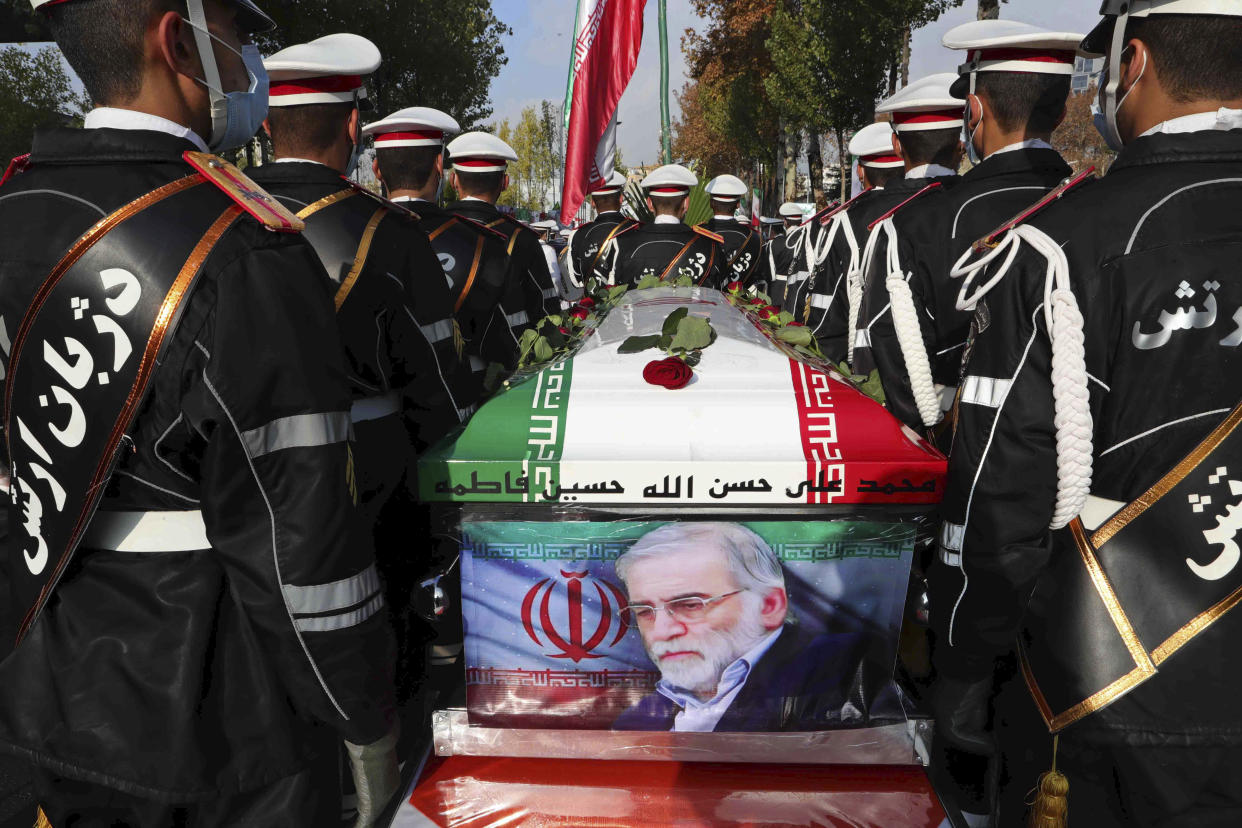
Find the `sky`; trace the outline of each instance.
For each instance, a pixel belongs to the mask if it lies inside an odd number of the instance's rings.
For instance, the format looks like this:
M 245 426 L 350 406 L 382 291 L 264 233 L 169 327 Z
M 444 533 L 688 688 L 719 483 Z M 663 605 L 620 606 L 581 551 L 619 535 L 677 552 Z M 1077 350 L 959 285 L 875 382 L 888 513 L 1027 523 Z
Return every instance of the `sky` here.
M 558 103 L 564 99 L 576 0 L 492 0 L 495 14 L 515 31 L 502 42 L 509 60 L 491 86 L 493 120 L 508 118 L 515 121 L 524 107 L 548 99 Z M 635 73 L 620 103 L 619 147 L 628 167 L 658 159 L 659 111 L 658 0 L 646 0 L 643 41 Z M 1001 7 L 1001 17 L 1061 30 L 1086 33 L 1099 19 L 1096 0 L 1010 0 Z M 961 61 L 961 54 L 944 49 L 939 40 L 948 29 L 975 18 L 977 0 L 966 0 L 962 7 L 946 13 L 938 21 L 913 33 L 911 53 L 911 80 L 933 72 L 954 71 Z M 667 0 L 668 12 L 670 109 L 674 121 L 678 114 L 675 93 L 687 81 L 685 61 L 681 51 L 681 33 L 687 28 L 701 29 L 705 23 L 695 15 L 689 0 Z

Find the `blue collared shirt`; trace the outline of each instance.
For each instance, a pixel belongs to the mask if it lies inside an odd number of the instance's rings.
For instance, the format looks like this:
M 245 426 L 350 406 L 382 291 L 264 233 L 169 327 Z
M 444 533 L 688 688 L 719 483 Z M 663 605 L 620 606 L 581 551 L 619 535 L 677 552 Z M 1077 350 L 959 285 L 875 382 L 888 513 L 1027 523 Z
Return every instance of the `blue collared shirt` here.
M 782 632 L 783 626 L 764 638 L 725 669 L 722 674 L 714 697 L 706 702 L 702 701 L 694 694 L 674 686 L 665 679 L 661 679 L 656 686 L 657 691 L 669 699 L 681 709 L 675 716 L 672 732 L 709 732 L 713 730 L 744 686 L 753 667 L 772 645 Z

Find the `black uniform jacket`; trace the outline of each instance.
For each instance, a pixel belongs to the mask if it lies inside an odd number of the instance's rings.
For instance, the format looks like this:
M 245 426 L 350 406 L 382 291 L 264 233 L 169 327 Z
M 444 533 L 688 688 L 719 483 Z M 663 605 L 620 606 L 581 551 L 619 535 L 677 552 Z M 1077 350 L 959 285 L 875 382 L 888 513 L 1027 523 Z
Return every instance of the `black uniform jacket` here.
M 748 288 L 760 271 L 763 261 L 763 244 L 758 230 L 750 225 L 741 223 L 731 217 L 722 218 L 714 217 L 702 225 L 707 229 L 724 238 L 724 252 L 726 259 L 726 272 L 724 276 L 726 282 L 739 281 Z
M 584 279 L 593 273 L 597 256 L 604 245 L 614 235 L 614 230 L 629 224 L 638 224 L 635 220 L 626 217 L 619 211 L 601 212 L 596 219 L 576 229 L 569 242 L 569 250 L 566 261 L 573 270 L 569 275 L 579 288 L 585 286 Z
M 680 223 L 653 223 L 629 227 L 617 235 L 599 257 L 596 275 L 609 284 L 633 286 L 645 276 L 652 275 L 671 281 L 683 276 L 690 276 L 697 285 L 718 288 L 723 286 L 725 258 L 722 244 L 714 233 Z
M 1068 261 L 1069 282 L 1084 318 L 1086 370 L 1090 395 L 1093 495 L 1127 503 L 1137 497 L 1181 460 L 1224 418 L 1242 395 L 1242 276 L 1237 269 L 1242 242 L 1237 206 L 1242 198 L 1242 130 L 1139 137 L 1126 147 L 1101 181 L 1076 188 L 1027 223 L 1049 236 Z M 988 675 L 997 655 L 1010 650 L 1029 599 L 1048 569 L 1052 552 L 1049 528 L 1057 487 L 1055 415 L 1050 381 L 1051 351 L 1044 310 L 1049 259 L 1024 242 L 1010 269 L 978 305 L 967 356 L 943 513 L 946 520 L 939 560 L 929 572 L 937 665 L 940 671 L 968 679 Z M 1136 744 L 1242 744 L 1242 709 L 1237 700 L 1242 671 L 1236 652 L 1242 632 L 1242 615 L 1235 610 L 1220 618 L 1160 665 L 1158 674 L 1106 708 L 1071 726 L 1075 733 Z M 1189 305 L 1194 325 L 1161 324 Z M 1162 583 L 1152 582 L 1150 601 L 1160 603 Z M 991 267 L 975 279 L 981 285 L 995 273 Z M 1170 549 L 1169 555 L 1182 560 L 1186 550 Z
M 428 201 L 403 199 L 400 204 L 417 213 L 421 218 L 420 231 L 427 234 L 449 282 L 455 314 L 465 341 L 464 351 L 475 379 L 475 400 L 482 392 L 481 382 L 488 364 L 494 362 L 512 367 L 516 364 L 519 336 L 531 325 L 525 312 L 525 297 L 520 284 L 507 279 L 508 259 L 506 252 L 508 239 L 503 232 L 447 211 Z
M 817 228 L 809 223 L 783 229 L 780 235 L 768 242 L 763 249 L 759 281 L 761 288 L 768 293 L 774 305 L 791 311 L 787 303 L 812 272 L 815 258 L 815 243 L 818 239 Z
M 306 235 L 319 254 L 339 296 L 349 270 L 363 257 L 362 269 L 337 311 L 355 401 L 400 392 L 413 445 L 422 450 L 465 419 L 472 411 L 469 368 L 454 346 L 452 298 L 438 260 L 416 216 L 391 203 L 376 226 L 368 248 L 361 247 L 362 229 L 386 206 L 381 200 L 360 193 L 336 205 L 308 214 Z M 286 162 L 251 168 L 251 178 L 296 213 L 350 187 L 334 169 L 312 162 Z M 368 471 L 364 463 L 359 476 L 365 481 Z
M 961 282 L 948 276 L 960 256 L 976 241 L 1025 209 L 1073 173 L 1054 149 L 1036 148 L 994 154 L 953 183 L 919 197 L 892 217 L 897 240 L 897 261 L 909 284 L 934 382 L 949 387 L 957 386 L 971 314 L 955 308 Z M 875 254 L 864 277 L 865 289 L 863 304 L 871 355 L 879 372 L 889 410 L 909 426 L 922 429 L 923 423 L 912 394 L 907 367 L 895 332 L 886 278 L 889 265 L 889 236 L 882 232 L 875 241 Z
M 517 220 L 501 212 L 494 206 L 486 202 L 470 199 L 451 203 L 445 206 L 449 212 L 461 215 L 502 233 L 507 237 L 506 251 L 509 257 L 508 280 L 519 285 L 524 297 L 524 310 L 532 326 L 546 315 L 560 312 L 560 299 L 549 272 L 546 259 L 536 234 Z M 510 324 L 519 325 L 518 320 L 512 320 Z
M 206 261 L 128 434 L 92 527 L 111 510 L 201 511 L 210 547 L 196 551 L 114 552 L 82 545 L 45 609 L 16 650 L 0 662 L 0 747 L 63 775 L 166 801 L 203 799 L 262 786 L 306 767 L 319 722 L 358 744 L 384 736 L 391 713 L 391 642 L 368 536 L 358 524 L 349 489 L 349 387 L 327 278 L 311 246 L 298 235 L 272 233 L 245 216 L 225 233 Z M 31 168 L 0 187 L 0 317 L 7 332 L 15 331 L 37 287 L 83 232 L 120 206 L 193 171 L 180 157 L 192 144 L 158 132 L 58 129 L 36 133 Z M 7 548 L 1 558 L 6 573 L 23 565 L 21 549 Z M 203 198 L 224 198 L 209 185 L 197 188 Z M 6 596 L 0 611 L 14 610 Z

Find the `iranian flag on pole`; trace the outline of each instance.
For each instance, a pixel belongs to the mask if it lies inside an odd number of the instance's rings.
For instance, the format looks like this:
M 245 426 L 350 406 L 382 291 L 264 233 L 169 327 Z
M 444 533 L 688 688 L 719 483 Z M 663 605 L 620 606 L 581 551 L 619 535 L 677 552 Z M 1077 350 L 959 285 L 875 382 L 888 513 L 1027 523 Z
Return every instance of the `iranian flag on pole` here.
M 751 207 L 751 223 L 753 228 L 759 228 L 761 224 L 761 199 L 760 192 L 757 188 L 752 190 Z
M 616 146 L 616 112 L 619 101 L 634 71 L 642 39 L 645 0 L 578 0 L 576 35 L 570 73 L 570 100 L 561 222 L 570 223 L 590 190 L 602 184 L 612 170 Z

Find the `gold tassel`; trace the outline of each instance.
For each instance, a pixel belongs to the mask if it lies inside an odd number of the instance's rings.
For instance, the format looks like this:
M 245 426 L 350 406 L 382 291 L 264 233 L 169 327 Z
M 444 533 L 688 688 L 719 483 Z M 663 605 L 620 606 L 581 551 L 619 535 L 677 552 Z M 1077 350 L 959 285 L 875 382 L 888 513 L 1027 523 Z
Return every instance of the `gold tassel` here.
M 1054 736 L 1052 767 L 1050 771 L 1041 775 L 1037 784 L 1035 798 L 1028 818 L 1028 828 L 1066 828 L 1068 809 L 1068 779 L 1056 769 L 1056 758 L 1060 735 Z
M 36 819 L 33 828 L 53 828 L 50 822 L 44 813 L 41 808 L 37 808 Z
M 453 330 L 453 342 L 458 358 L 462 358 L 465 343 L 464 338 L 459 325 L 458 321 L 455 317 L 452 322 Z

